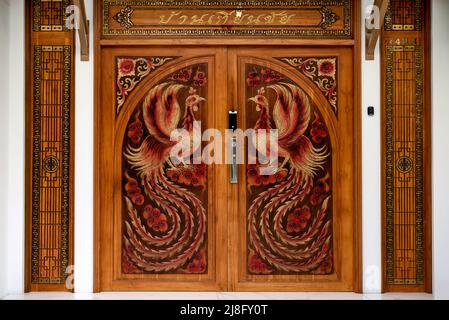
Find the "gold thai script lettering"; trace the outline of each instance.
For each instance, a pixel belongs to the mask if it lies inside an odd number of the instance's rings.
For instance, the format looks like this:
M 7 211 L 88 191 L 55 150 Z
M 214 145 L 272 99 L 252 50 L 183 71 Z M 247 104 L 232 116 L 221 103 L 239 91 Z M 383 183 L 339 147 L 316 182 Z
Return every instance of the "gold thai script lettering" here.
M 216 11 L 211 13 L 199 14 L 193 14 L 180 11 L 173 11 L 167 15 L 161 15 L 159 18 L 159 23 L 163 25 L 272 25 L 274 24 L 285 25 L 289 24 L 296 15 L 294 14 L 289 14 L 285 11 L 273 11 L 268 13 L 258 14 L 254 14 L 250 12 L 239 12 L 235 10 L 230 11 Z

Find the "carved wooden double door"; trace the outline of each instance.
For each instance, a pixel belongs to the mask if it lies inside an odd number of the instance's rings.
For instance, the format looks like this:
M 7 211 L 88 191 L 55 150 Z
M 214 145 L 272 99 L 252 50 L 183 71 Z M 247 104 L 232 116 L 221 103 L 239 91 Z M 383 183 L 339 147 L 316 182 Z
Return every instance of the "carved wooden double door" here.
M 210 46 L 206 47 L 150 47 L 113 47 L 103 49 L 100 71 L 98 132 L 101 152 L 97 156 L 101 166 L 97 174 L 101 188 L 97 209 L 101 213 L 99 219 L 98 276 L 101 290 L 225 291 L 354 291 L 355 250 L 354 229 L 355 222 L 354 153 L 354 69 L 352 48 L 301 47 L 277 48 L 267 46 L 255 47 Z M 261 175 L 260 162 L 238 165 L 238 184 L 230 184 L 230 166 L 225 163 L 225 141 L 221 142 L 209 129 L 215 129 L 224 134 L 228 126 L 228 113 L 231 109 L 238 112 L 238 127 L 243 130 L 277 129 L 279 165 L 273 175 Z M 195 121 L 201 121 L 202 142 L 196 144 L 203 154 L 209 152 L 218 163 L 208 164 L 203 161 L 192 161 L 197 149 L 184 156 L 182 162 L 174 162 L 171 156 L 177 143 L 171 138 L 176 129 L 182 129 L 195 146 Z

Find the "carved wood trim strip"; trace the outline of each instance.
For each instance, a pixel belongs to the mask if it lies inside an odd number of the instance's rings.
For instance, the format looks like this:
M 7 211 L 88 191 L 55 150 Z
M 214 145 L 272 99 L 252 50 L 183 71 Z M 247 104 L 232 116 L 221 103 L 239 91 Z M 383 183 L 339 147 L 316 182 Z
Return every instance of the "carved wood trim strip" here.
M 69 260 L 68 251 L 69 200 L 70 158 L 70 104 L 71 55 L 71 46 L 34 46 L 35 61 L 34 76 L 34 96 L 35 100 L 33 114 L 34 129 L 33 134 L 34 151 L 33 156 L 33 199 L 32 222 L 32 283 L 55 283 L 60 284 L 65 282 L 65 275 Z M 57 96 L 49 97 L 57 86 L 59 90 Z M 58 241 L 53 241 L 54 234 L 58 236 Z
M 423 105 L 422 97 L 423 91 L 423 46 L 391 42 L 386 48 L 386 165 L 386 210 L 387 283 L 392 284 L 423 284 L 423 278 L 423 211 L 423 171 L 423 125 L 422 121 Z M 409 101 L 399 102 L 401 94 L 411 95 L 413 91 L 415 96 L 409 96 Z M 416 86 L 408 88 L 406 92 L 401 92 L 401 85 L 411 85 L 412 83 Z M 416 233 L 415 237 L 410 233 Z
M 383 28 L 385 20 L 385 15 L 387 10 L 389 6 L 389 0 L 374 0 L 374 7 L 378 8 L 379 12 L 379 25 L 372 28 L 368 28 L 365 24 L 365 60 L 375 60 L 375 49 Z M 373 23 L 376 19 L 373 14 L 372 21 L 365 21 Z
M 429 292 L 431 288 L 431 227 L 430 140 L 430 85 L 429 54 L 430 42 L 426 25 L 429 18 L 428 13 L 425 22 L 423 13 L 428 10 L 427 3 L 420 0 L 397 1 L 392 0 L 387 14 L 388 18 L 382 36 L 382 60 L 383 65 L 382 80 L 385 84 L 383 95 L 383 181 L 383 239 L 384 291 L 408 291 Z
M 73 156 L 73 137 L 74 133 L 73 104 L 74 48 L 73 41 L 73 32 L 65 30 L 65 9 L 69 2 L 63 0 L 41 1 L 35 0 L 27 2 L 28 35 L 27 66 L 27 155 L 26 159 L 27 203 L 27 224 L 26 291 L 64 291 L 74 289 L 66 287 L 66 281 L 73 263 Z

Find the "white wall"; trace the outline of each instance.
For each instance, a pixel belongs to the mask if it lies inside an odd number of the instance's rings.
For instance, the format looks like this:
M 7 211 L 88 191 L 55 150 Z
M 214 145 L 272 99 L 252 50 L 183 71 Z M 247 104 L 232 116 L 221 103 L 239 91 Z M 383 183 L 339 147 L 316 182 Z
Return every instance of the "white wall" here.
M 433 115 L 433 133 L 433 176 L 433 286 L 434 293 L 437 299 L 449 299 L 449 144 L 448 140 L 449 134 L 449 118 L 448 85 L 449 65 L 448 61 L 449 45 L 449 1 L 445 0 L 432 0 L 432 31 L 433 39 L 432 44 L 433 48 L 432 55 Z
M 10 85 L 9 92 L 10 100 L 9 113 L 5 114 L 4 106 L 0 106 L 0 120 L 8 119 L 9 145 L 0 139 L 0 150 L 7 150 L 7 158 L 9 162 L 8 170 L 7 253 L 7 261 L 3 260 L 5 256 L 0 250 L 0 269 L 7 263 L 7 293 L 20 293 L 23 289 L 24 190 L 23 186 L 24 174 L 23 170 L 24 152 L 24 105 L 23 101 L 24 79 L 22 71 L 23 65 L 23 0 L 11 1 L 10 16 L 15 18 L 10 21 L 10 53 L 9 66 L 12 71 L 8 77 Z M 433 110 L 434 230 L 434 291 L 438 298 L 449 298 L 449 213 L 449 166 L 446 161 L 449 157 L 449 145 L 446 140 L 449 135 L 449 110 L 445 93 L 447 80 L 443 78 L 449 73 L 447 60 L 449 25 L 447 19 L 449 12 L 449 0 L 433 0 L 433 67 Z M 93 194 L 92 190 L 93 172 L 93 66 L 92 61 L 81 63 L 77 57 L 76 72 L 76 142 L 75 257 L 75 279 L 77 292 L 91 292 L 93 287 L 93 236 Z M 374 62 L 363 62 L 363 123 L 363 209 L 364 291 L 374 293 L 380 291 L 381 262 L 380 245 L 380 131 L 379 108 L 380 76 L 379 57 L 378 52 Z M 376 107 L 376 116 L 372 118 L 365 115 L 368 104 Z M 86 0 L 87 13 L 92 24 L 92 12 L 93 0 Z M 373 1 L 363 0 L 363 9 Z M 0 228 L 6 215 L 0 213 Z M 4 30 L 1 24 L 5 22 L 0 13 L 0 29 Z M 0 138 L 5 139 L 6 135 L 0 134 Z M 0 229 L 2 234 L 6 230 Z
M 0 150 L 7 150 L 0 158 L 1 177 L 6 177 L 5 183 L 0 183 L 0 194 L 0 251 L 0 297 L 6 294 L 21 294 L 24 290 L 24 177 L 25 123 L 24 112 L 25 108 L 24 97 L 25 88 L 24 57 L 25 44 L 24 39 L 24 0 L 13 0 L 9 5 L 7 0 L 0 0 L 0 37 L 0 61 L 10 61 L 0 80 L 0 94 L 2 101 L 0 108 Z M 75 271 L 76 292 L 92 292 L 93 288 L 93 137 L 93 43 L 91 44 L 91 62 L 81 62 L 77 51 L 76 64 L 76 138 L 76 157 L 75 238 Z M 86 0 L 86 7 L 87 14 L 92 26 L 93 16 L 93 0 Z M 91 39 L 93 39 L 93 28 L 91 28 Z M 10 19 L 8 25 L 8 17 L 15 17 Z
M 8 144 L 8 124 L 9 88 L 8 84 L 9 70 L 7 66 L 3 71 L 2 77 L 0 77 L 0 97 L 2 97 L 2 101 L 0 105 L 0 148 L 1 152 L 0 159 L 0 176 L 3 183 L 0 183 L 0 298 L 6 294 L 7 290 L 6 261 L 7 263 L 7 239 L 6 235 L 7 227 L 7 183 L 5 177 L 7 177 L 8 171 L 8 155 L 6 151 Z M 5 0 L 0 0 L 0 30 L 3 30 L 0 34 L 0 44 L 9 44 L 9 1 Z M 0 61 L 7 62 L 9 58 L 8 45 L 0 45 Z
M 7 150 L 8 164 L 8 194 L 7 228 L 6 232 L 7 240 L 7 267 L 6 271 L 7 279 L 7 287 L 8 293 L 23 293 L 24 283 L 24 168 L 24 147 L 25 137 L 24 132 L 25 128 L 24 107 L 25 70 L 24 59 L 25 54 L 24 37 L 24 0 L 11 0 L 9 14 L 10 18 L 9 25 L 9 69 L 9 112 L 8 116 L 9 136 L 9 142 L 7 147 L 2 150 Z
M 381 293 L 381 209 L 380 176 L 381 178 L 380 155 L 381 146 L 380 137 L 380 73 L 379 42 L 376 48 L 376 59 L 373 61 L 365 61 L 365 28 L 363 28 L 362 41 L 362 143 L 362 188 L 363 254 L 363 284 L 364 292 L 369 293 Z M 373 4 L 373 0 L 362 0 L 362 26 L 364 26 L 365 8 Z M 367 114 L 367 109 L 369 105 L 375 107 L 375 116 L 370 118 Z
M 94 136 L 93 129 L 93 56 L 93 40 L 90 47 L 90 62 L 80 62 L 79 54 L 79 50 L 77 51 L 76 64 L 76 85 L 75 89 L 76 93 L 76 115 L 75 119 L 76 123 L 75 152 L 75 212 L 75 291 L 79 293 L 89 293 L 93 291 L 93 140 Z M 93 0 L 85 0 L 86 14 L 91 23 L 90 34 L 90 39 L 93 39 Z M 78 42 L 76 47 L 79 48 Z

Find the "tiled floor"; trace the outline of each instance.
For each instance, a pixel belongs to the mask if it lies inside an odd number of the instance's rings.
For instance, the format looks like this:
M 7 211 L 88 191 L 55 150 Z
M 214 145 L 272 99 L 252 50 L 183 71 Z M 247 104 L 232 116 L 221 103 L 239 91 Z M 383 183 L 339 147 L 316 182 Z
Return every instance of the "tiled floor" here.
M 194 293 L 164 292 L 140 292 L 136 293 L 132 292 L 128 293 L 114 292 L 116 293 L 82 294 L 60 293 L 33 293 L 17 295 L 10 295 L 4 298 L 6 300 L 432 300 L 433 296 L 429 294 L 365 294 L 343 293 L 266 293 L 262 292 L 252 293 L 216 292 L 207 293 L 203 292 Z

